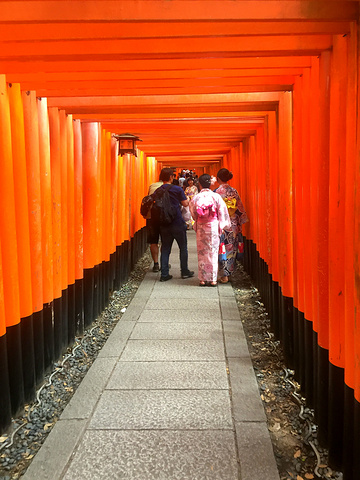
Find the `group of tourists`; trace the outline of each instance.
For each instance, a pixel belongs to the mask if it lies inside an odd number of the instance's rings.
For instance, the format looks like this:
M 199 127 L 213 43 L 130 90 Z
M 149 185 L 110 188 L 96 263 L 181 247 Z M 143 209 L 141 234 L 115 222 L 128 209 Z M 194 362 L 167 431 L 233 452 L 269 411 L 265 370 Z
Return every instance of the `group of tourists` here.
M 180 251 L 180 257 L 181 279 L 189 278 L 194 276 L 194 272 L 188 269 L 187 228 L 184 212 L 190 211 L 193 228 L 196 232 L 198 260 L 198 277 L 200 286 L 217 286 L 218 278 L 220 283 L 227 283 L 235 267 L 239 244 L 242 240 L 242 226 L 248 219 L 243 205 L 237 190 L 228 184 L 234 175 L 227 169 L 223 168 L 218 171 L 216 179 L 218 186 L 214 191 L 210 189 L 216 180 L 207 174 L 201 175 L 198 179 L 198 188 L 193 184 L 188 184 L 185 190 L 179 185 L 173 184 L 175 174 L 171 168 L 162 168 L 159 181 L 151 185 L 148 193 L 151 204 L 146 220 L 147 232 L 147 241 L 150 245 L 151 254 L 154 262 L 153 271 L 157 272 L 161 271 L 160 281 L 165 282 L 172 279 L 169 270 L 169 258 L 174 239 L 177 243 Z M 161 253 L 159 266 L 159 241 L 161 237 Z M 160 220 L 158 210 L 165 210 Z

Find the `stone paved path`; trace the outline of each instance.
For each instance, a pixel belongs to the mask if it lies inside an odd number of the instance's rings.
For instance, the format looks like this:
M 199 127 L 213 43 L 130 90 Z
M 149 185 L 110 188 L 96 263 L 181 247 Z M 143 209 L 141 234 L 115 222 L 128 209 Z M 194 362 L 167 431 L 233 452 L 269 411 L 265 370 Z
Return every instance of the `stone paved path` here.
M 131 303 L 26 473 L 24 480 L 95 480 L 120 479 L 155 480 L 279 480 L 264 413 L 242 326 L 241 320 L 231 285 L 220 285 L 216 288 L 199 288 L 197 277 L 181 280 L 177 245 L 174 245 L 171 259 L 173 280 L 163 283 L 159 283 L 159 274 L 148 272 Z M 189 267 L 197 272 L 196 239 L 192 230 L 188 233 L 189 251 Z

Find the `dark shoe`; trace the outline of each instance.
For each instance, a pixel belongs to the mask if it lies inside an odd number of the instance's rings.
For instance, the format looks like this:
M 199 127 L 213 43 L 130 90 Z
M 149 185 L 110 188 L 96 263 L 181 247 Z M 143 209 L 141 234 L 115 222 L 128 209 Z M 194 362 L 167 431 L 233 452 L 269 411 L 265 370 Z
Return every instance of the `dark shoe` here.
M 164 282 L 172 279 L 173 277 L 172 275 L 168 275 L 164 277 L 162 275 L 160 278 L 160 282 Z
M 194 271 L 188 271 L 188 272 L 181 275 L 182 280 L 183 279 L 190 278 L 194 276 Z
M 160 271 L 159 263 L 154 263 L 154 265 L 152 269 L 153 273 L 154 271 L 155 273 Z

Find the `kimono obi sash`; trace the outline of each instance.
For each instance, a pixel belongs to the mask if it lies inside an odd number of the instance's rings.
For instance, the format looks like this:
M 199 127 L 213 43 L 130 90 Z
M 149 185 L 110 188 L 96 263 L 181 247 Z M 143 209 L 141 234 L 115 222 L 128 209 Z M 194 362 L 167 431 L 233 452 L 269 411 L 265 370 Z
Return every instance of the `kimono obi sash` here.
M 196 208 L 197 216 L 197 222 L 201 224 L 204 223 L 209 223 L 214 221 L 218 219 L 217 212 L 215 205 L 213 203 L 209 204 L 198 204 Z
M 235 198 L 231 198 L 225 197 L 223 199 L 228 209 L 228 212 L 231 218 L 234 215 L 237 209 L 237 202 Z

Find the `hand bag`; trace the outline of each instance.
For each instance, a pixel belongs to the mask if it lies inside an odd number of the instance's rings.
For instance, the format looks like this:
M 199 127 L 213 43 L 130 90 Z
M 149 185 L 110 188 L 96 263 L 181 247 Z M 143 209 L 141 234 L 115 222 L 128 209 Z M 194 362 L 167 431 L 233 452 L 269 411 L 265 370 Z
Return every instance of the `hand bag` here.
M 226 260 L 226 250 L 224 242 L 221 242 L 219 246 L 219 253 L 218 258 L 219 262 L 222 262 Z
M 186 207 L 182 206 L 181 208 L 181 212 L 183 219 L 185 222 L 189 222 L 191 219 L 191 215 L 189 207 Z

